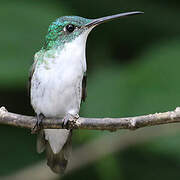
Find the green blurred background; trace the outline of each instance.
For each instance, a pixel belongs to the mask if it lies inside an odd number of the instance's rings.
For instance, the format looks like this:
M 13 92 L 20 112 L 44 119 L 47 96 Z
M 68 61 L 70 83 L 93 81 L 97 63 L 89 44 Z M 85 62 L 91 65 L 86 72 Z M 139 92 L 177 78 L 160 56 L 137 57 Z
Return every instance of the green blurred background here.
M 37 0 L 13 0 L 7 1 L 0 0 L 0 20 L 1 24 L 0 33 L 0 106 L 5 106 L 9 111 L 29 115 L 33 115 L 33 111 L 29 103 L 29 98 L 27 94 L 27 84 L 29 68 L 33 61 L 33 54 L 40 49 L 44 41 L 44 37 L 47 31 L 48 25 L 57 18 L 64 15 L 77 15 L 90 18 L 95 18 L 127 11 L 140 10 L 146 14 L 121 19 L 101 25 L 93 30 L 89 36 L 87 44 L 88 80 L 88 97 L 86 101 L 82 106 L 81 115 L 88 117 L 121 117 L 132 116 L 171 110 L 180 105 L 180 87 L 179 80 L 180 58 L 180 15 L 179 11 L 180 7 L 180 1 L 170 0 L 110 0 L 93 0 L 89 1 L 81 0 Z M 75 178 L 80 179 L 112 179 L 131 180 L 129 179 L 148 180 L 153 178 L 164 179 L 180 179 L 180 130 L 170 135 L 168 131 L 173 131 L 174 127 L 170 126 L 163 126 L 155 131 L 161 131 L 166 127 L 165 136 L 158 136 L 138 144 L 135 143 L 114 154 L 110 154 L 100 159 L 69 174 L 63 178 L 70 180 Z M 40 155 L 36 153 L 36 136 L 30 134 L 29 130 L 21 129 L 0 125 L 0 179 L 5 176 L 10 175 L 22 169 L 38 162 L 45 158 L 45 155 Z M 84 144 L 102 136 L 118 134 L 127 134 L 134 137 L 135 133 L 130 131 L 121 131 L 112 133 L 104 131 L 87 131 L 75 131 L 73 138 L 73 149 L 79 148 Z M 144 137 L 149 135 L 145 133 L 147 129 L 153 134 L 154 128 L 146 128 L 146 129 L 137 131 Z

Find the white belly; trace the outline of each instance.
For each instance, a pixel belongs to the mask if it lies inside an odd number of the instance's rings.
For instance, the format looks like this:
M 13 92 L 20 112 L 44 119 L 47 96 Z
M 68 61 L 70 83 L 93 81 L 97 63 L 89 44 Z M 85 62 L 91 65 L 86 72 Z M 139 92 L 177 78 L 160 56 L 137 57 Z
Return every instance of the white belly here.
M 37 114 L 42 113 L 47 117 L 64 117 L 68 113 L 73 115 L 79 113 L 80 106 L 81 100 L 82 82 L 84 71 L 82 64 L 77 62 L 70 62 L 64 61 L 64 63 L 60 63 L 54 64 L 49 69 L 45 69 L 43 66 L 37 69 L 34 73 L 32 78 L 31 93 L 31 103 L 34 109 Z
M 42 113 L 47 117 L 62 117 L 68 113 L 72 114 L 76 114 L 79 113 L 81 98 L 82 85 L 83 71 L 81 64 L 70 65 L 68 68 L 67 63 L 64 63 L 59 65 L 55 64 L 50 68 L 52 69 L 39 68 L 34 74 L 32 79 L 31 94 L 31 102 L 37 114 L 38 113 Z
M 81 101 L 82 81 L 84 73 L 86 70 L 85 45 L 87 37 L 87 33 L 83 34 L 70 43 L 67 43 L 61 52 L 57 49 L 48 51 L 44 54 L 43 59 L 43 63 L 36 66 L 31 82 L 31 103 L 34 109 L 37 114 L 41 113 L 48 117 L 64 117 L 68 113 L 73 115 L 79 113 L 80 105 Z

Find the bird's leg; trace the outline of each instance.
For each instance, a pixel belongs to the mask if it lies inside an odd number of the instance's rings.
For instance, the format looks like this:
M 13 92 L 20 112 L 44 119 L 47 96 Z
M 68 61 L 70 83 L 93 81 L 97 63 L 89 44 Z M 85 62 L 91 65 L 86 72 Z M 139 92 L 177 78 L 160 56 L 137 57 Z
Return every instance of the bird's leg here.
M 73 115 L 68 113 L 63 119 L 62 121 L 63 121 L 62 127 L 68 129 L 72 129 L 73 127 L 73 123 L 77 121 L 76 120 L 80 117 L 79 116 L 78 114 Z
M 34 133 L 38 132 L 41 128 L 42 120 L 46 117 L 41 113 L 36 115 L 37 120 L 35 125 L 32 130 L 32 133 Z

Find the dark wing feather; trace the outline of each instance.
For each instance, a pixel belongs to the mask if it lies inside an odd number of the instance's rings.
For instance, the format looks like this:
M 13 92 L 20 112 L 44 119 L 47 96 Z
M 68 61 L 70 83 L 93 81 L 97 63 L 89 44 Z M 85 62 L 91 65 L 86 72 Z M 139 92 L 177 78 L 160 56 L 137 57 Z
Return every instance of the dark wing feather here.
M 31 84 L 31 80 L 33 75 L 35 71 L 35 67 L 36 67 L 38 61 L 43 59 L 44 53 L 45 51 L 46 50 L 42 49 L 36 53 L 34 57 L 34 62 L 32 66 L 31 67 L 29 75 L 28 88 L 28 93 L 30 96 Z
M 86 89 L 87 83 L 87 76 L 88 75 L 84 74 L 82 82 L 82 98 L 81 99 L 84 103 L 85 101 L 85 100 L 87 96 L 87 87 Z
M 30 69 L 28 81 L 28 94 L 30 97 L 31 84 L 31 80 L 35 70 L 35 66 L 36 66 L 37 61 L 36 59 Z

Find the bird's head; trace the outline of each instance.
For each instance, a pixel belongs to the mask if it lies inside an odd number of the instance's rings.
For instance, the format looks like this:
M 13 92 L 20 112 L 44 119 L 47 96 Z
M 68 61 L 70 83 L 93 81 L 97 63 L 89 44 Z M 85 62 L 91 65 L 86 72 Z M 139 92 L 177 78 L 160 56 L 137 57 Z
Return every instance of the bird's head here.
M 73 41 L 74 40 L 82 34 L 83 34 L 87 35 L 85 36 L 87 39 L 87 36 L 92 29 L 96 26 L 100 24 L 108 21 L 111 20 L 126 16 L 140 14 L 143 12 L 135 11 L 137 12 L 132 12 L 122 13 L 110 16 L 94 19 L 89 19 L 77 16 L 64 16 L 59 18 L 55 21 L 49 26 L 47 35 L 46 36 L 46 40 L 45 49 L 51 49 L 51 48 L 60 46 Z

